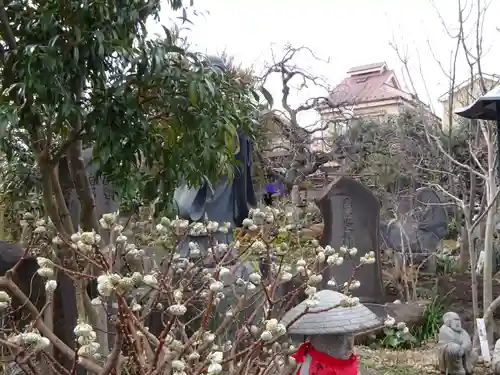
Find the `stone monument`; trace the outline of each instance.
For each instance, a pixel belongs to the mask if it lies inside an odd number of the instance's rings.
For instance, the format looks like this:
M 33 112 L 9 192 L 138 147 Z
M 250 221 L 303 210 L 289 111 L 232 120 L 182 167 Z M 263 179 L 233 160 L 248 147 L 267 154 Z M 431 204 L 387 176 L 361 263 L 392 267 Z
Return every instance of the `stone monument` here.
M 442 199 L 433 189 L 425 187 L 416 190 L 414 197 L 406 198 L 401 199 L 398 203 L 398 216 L 399 220 L 392 220 L 386 223 L 381 226 L 381 233 L 387 247 L 401 251 L 401 238 L 406 247 L 414 254 L 414 260 L 418 265 L 425 261 L 423 269 L 429 272 L 435 272 L 436 259 L 432 255 L 436 250 L 440 242 L 448 233 L 448 216 Z
M 453 312 L 448 312 L 443 315 L 443 324 L 440 329 L 437 348 L 438 352 L 439 370 L 443 373 L 451 375 L 465 375 L 472 374 L 473 370 L 478 358 L 476 353 L 472 349 L 472 342 L 469 334 L 461 327 L 461 320 L 457 313 Z
M 326 186 L 317 202 L 324 220 L 324 228 L 322 241 L 323 246 L 329 245 L 338 250 L 342 245 L 349 248 L 356 247 L 358 252 L 354 260 L 346 259 L 341 266 L 334 266 L 327 269 L 323 278 L 325 282 L 333 278 L 338 286 L 349 280 L 357 260 L 372 250 L 376 255 L 376 264 L 362 267 L 356 272 L 356 278 L 360 281 L 361 285 L 353 294 L 361 299 L 362 303 L 385 303 L 385 294 L 383 286 L 380 266 L 379 241 L 378 237 L 379 231 L 379 217 L 380 205 L 378 199 L 361 183 L 350 178 L 342 177 L 335 180 Z
M 311 369 L 318 370 L 317 373 L 336 373 L 346 375 L 357 375 L 362 373 L 358 368 L 358 359 L 354 352 L 354 334 L 363 333 L 382 327 L 383 323 L 372 311 L 360 303 L 354 304 L 346 295 L 330 290 L 323 290 L 314 295 L 318 302 L 315 307 L 308 308 L 305 301 L 288 311 L 280 322 L 288 327 L 288 333 L 292 339 L 301 342 L 306 335 L 307 341 L 300 346 L 294 356 L 299 367 L 297 374 L 309 374 Z

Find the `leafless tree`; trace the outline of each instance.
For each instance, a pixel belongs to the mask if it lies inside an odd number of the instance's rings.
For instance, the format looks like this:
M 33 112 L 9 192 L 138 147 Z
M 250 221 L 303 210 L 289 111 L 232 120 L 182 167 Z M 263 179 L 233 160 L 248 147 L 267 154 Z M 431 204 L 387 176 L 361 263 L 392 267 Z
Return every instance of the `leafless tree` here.
M 441 21 L 443 29 L 454 43 L 454 47 L 450 54 L 450 66 L 446 68 L 435 55 L 436 62 L 449 82 L 447 121 L 450 128 L 442 129 L 426 126 L 426 133 L 439 154 L 448 161 L 446 168 L 440 173 L 447 174 L 453 173 L 452 183 L 445 186 L 439 183 L 428 183 L 439 190 L 453 202 L 464 217 L 464 227 L 462 231 L 460 264 L 464 269 L 470 263 L 471 273 L 474 317 L 478 318 L 480 314 L 478 303 L 477 279 L 476 270 L 478 255 L 475 249 L 475 238 L 482 238 L 484 243 L 483 302 L 485 309 L 492 304 L 492 276 L 494 256 L 494 219 L 497 209 L 497 200 L 499 193 L 496 178 L 496 168 L 497 158 L 495 145 L 496 139 L 496 130 L 482 121 L 471 120 L 468 125 L 467 160 L 460 160 L 452 153 L 450 141 L 447 146 L 442 141 L 444 135 L 451 139 L 456 119 L 453 113 L 457 103 L 464 105 L 469 104 L 490 89 L 482 68 L 483 50 L 483 37 L 482 32 L 485 15 L 489 6 L 480 0 L 467 4 L 459 0 L 457 6 L 457 24 L 453 29 L 447 24 L 436 7 L 436 12 Z M 457 68 L 459 59 L 464 59 L 469 69 L 470 89 L 465 98 L 457 97 Z M 408 61 L 397 46 L 393 45 L 408 73 Z M 492 339 L 491 323 L 488 336 Z M 434 53 L 432 43 L 428 41 L 432 53 Z M 488 325 L 489 316 L 485 314 L 485 320 Z M 482 198 L 478 202 L 478 196 Z
M 339 147 L 335 144 L 329 144 L 329 150 L 314 150 L 311 146 L 314 140 L 326 141 L 320 137 L 331 128 L 331 121 L 319 120 L 306 124 L 300 122 L 301 114 L 321 108 L 330 108 L 341 111 L 340 103 L 333 103 L 329 96 L 331 89 L 323 78 L 314 75 L 297 65 L 294 60 L 300 54 L 306 53 L 319 60 L 312 50 L 305 46 L 297 48 L 287 45 L 282 56 L 278 58 L 273 52 L 273 61 L 266 69 L 260 80 L 262 90 L 271 108 L 263 111 L 263 122 L 276 141 L 259 150 L 258 154 L 261 162 L 268 174 L 280 180 L 289 188 L 302 182 L 309 176 L 320 170 L 324 164 L 337 158 L 339 154 Z M 320 89 L 325 93 L 308 99 L 298 106 L 292 106 L 290 99 L 293 91 L 314 88 Z M 281 96 L 279 100 L 278 108 L 274 108 L 274 99 L 266 88 L 270 76 L 279 76 L 281 83 Z M 283 151 L 283 158 L 276 163 L 266 157 L 267 153 L 277 150 Z

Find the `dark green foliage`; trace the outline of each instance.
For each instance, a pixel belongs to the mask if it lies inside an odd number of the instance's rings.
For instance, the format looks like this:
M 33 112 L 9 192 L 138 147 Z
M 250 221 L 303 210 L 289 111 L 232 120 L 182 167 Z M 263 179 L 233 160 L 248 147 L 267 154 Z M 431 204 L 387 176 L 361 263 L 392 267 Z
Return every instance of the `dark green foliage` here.
M 158 197 L 163 207 L 169 201 L 173 190 L 182 179 L 194 184 L 215 180 L 222 174 L 231 174 L 236 146 L 235 135 L 240 128 L 248 132 L 253 126 L 252 118 L 255 111 L 255 96 L 251 84 L 223 74 L 210 66 L 203 56 L 185 51 L 166 28 L 164 39 L 149 39 L 144 25 L 147 19 L 158 15 L 161 1 L 110 1 L 22 1 L 7 1 L 6 11 L 11 25 L 1 28 L 3 43 L 0 107 L 0 128 L 2 132 L 2 148 L 10 162 L 19 161 L 23 152 L 31 154 L 29 162 L 33 163 L 47 146 L 55 165 L 75 140 L 82 140 L 86 146 L 94 146 L 94 157 L 100 165 L 101 172 L 118 186 L 123 198 L 130 199 L 139 196 L 149 201 Z M 167 3 L 175 10 L 182 9 L 182 1 L 172 0 Z M 8 37 L 12 32 L 14 39 Z

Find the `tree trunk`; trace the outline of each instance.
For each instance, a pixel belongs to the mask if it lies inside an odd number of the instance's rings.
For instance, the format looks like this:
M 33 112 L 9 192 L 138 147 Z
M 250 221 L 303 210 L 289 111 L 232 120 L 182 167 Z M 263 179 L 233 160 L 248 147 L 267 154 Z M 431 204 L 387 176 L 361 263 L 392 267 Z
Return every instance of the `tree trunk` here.
M 484 261 L 483 284 L 483 308 L 485 309 L 490 306 L 493 300 L 492 291 L 492 277 L 494 269 L 494 263 L 496 260 L 493 243 L 494 225 L 494 221 L 496 210 L 493 206 L 488 212 L 486 219 L 484 242 Z M 488 321 L 488 341 L 491 346 L 493 340 L 493 324 Z M 488 198 L 489 198 L 494 199 L 496 192 L 496 186 L 493 179 L 493 183 L 488 190 L 492 190 L 488 194 Z M 488 199 L 488 203 L 492 202 Z
M 476 268 L 476 257 L 474 244 L 474 240 L 469 228 L 470 228 L 470 222 L 468 217 L 466 217 L 467 231 L 467 246 L 469 250 L 469 256 L 471 264 L 471 282 L 472 296 L 474 323 L 478 317 L 479 318 L 478 291 L 477 279 Z
M 468 232 L 466 226 L 462 226 L 460 233 L 460 253 L 458 267 L 458 272 L 462 274 L 466 272 L 470 261 L 470 255 L 473 249 L 469 249 L 469 237 Z

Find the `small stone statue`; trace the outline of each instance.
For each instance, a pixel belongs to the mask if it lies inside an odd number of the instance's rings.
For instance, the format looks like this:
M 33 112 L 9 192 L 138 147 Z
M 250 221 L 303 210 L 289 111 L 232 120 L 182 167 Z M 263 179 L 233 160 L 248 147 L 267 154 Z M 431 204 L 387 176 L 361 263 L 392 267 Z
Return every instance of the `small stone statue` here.
M 438 344 L 438 352 L 439 368 L 442 373 L 453 375 L 467 375 L 472 374 L 475 365 L 477 361 L 477 354 L 472 351 L 472 342 L 469 334 L 462 328 L 460 318 L 456 312 L 448 312 L 443 315 L 443 320 L 444 324 L 440 328 Z
M 364 372 L 358 368 L 358 358 L 354 352 L 354 334 L 371 330 L 382 325 L 380 319 L 366 307 L 359 303 L 346 304 L 348 297 L 340 293 L 330 290 L 322 290 L 314 295 L 317 305 L 309 308 L 305 314 L 304 313 L 309 301 L 304 301 L 286 313 L 281 322 L 286 325 L 293 322 L 287 331 L 292 338 L 302 338 L 307 337 L 307 341 L 301 345 L 293 356 L 299 367 L 294 375 L 306 375 L 310 374 L 325 375 L 360 375 Z

